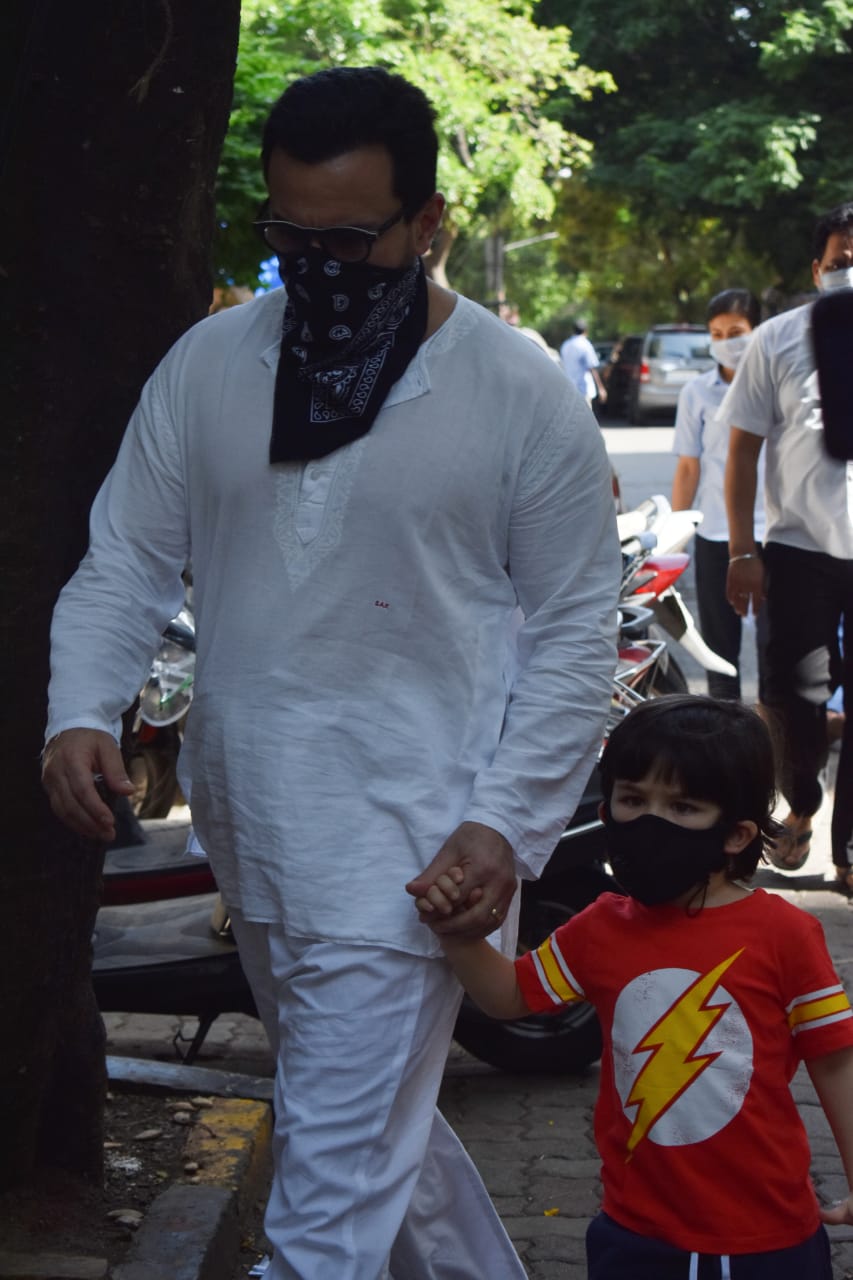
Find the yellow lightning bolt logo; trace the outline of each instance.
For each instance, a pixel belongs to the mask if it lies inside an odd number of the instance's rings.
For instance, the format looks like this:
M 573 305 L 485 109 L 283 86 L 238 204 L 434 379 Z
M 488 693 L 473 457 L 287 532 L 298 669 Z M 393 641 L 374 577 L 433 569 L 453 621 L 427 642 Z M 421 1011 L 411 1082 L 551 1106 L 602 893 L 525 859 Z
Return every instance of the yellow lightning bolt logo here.
M 708 973 L 698 977 L 643 1037 L 632 1052 L 651 1050 L 651 1055 L 637 1075 L 625 1105 L 638 1107 L 628 1142 L 628 1160 L 652 1126 L 719 1054 L 715 1052 L 702 1055 L 696 1052 L 732 1001 L 712 1005 L 708 1002 L 723 974 L 743 951 L 742 947 Z

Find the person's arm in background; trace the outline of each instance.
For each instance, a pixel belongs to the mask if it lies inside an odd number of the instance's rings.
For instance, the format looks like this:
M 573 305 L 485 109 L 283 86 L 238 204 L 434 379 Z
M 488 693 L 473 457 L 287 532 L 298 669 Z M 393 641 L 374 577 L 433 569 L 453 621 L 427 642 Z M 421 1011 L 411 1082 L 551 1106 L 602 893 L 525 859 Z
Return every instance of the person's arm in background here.
M 729 536 L 729 564 L 727 578 L 727 599 L 736 613 L 744 617 L 751 606 L 756 615 L 764 599 L 764 571 L 754 535 L 754 515 L 759 455 L 765 439 L 733 425 L 730 433 L 725 478 L 725 490 Z
M 692 383 L 687 383 L 679 393 L 672 450 L 678 457 L 673 480 L 671 503 L 673 510 L 686 510 L 692 507 L 698 489 L 701 472 L 703 417 L 698 396 Z
M 678 459 L 673 480 L 671 504 L 673 510 L 686 510 L 691 508 L 698 488 L 701 471 L 701 466 L 699 458 L 682 455 Z
M 755 504 L 758 476 L 758 462 L 762 445 L 780 416 L 772 355 L 774 330 L 772 320 L 760 326 L 739 365 L 719 411 L 719 417 L 730 427 L 724 486 L 729 534 L 729 564 L 726 589 L 727 599 L 737 614 L 746 616 L 750 607 L 756 616 L 764 599 L 764 571 L 755 537 Z

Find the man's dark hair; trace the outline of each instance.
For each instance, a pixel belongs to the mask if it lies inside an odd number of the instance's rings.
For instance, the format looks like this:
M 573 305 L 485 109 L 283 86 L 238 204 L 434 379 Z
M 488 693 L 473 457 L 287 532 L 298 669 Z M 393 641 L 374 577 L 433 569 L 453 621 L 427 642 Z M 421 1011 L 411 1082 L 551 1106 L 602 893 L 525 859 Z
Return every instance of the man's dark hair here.
M 844 234 L 853 234 L 853 201 L 847 201 L 830 210 L 819 219 L 815 226 L 813 238 L 814 259 L 820 261 L 823 257 L 830 236 L 837 233 Z
M 718 700 L 700 695 L 676 695 L 650 699 L 637 707 L 612 731 L 601 760 L 600 771 L 603 795 L 609 803 L 616 780 L 638 781 L 651 774 L 668 783 L 677 782 L 691 799 L 709 801 L 721 807 L 721 822 L 754 821 L 759 834 L 738 854 L 727 859 L 726 871 L 730 880 L 752 876 L 755 871 L 767 839 L 775 839 L 781 829 L 771 816 L 776 802 L 774 750 L 770 734 L 762 718 L 739 702 Z
M 746 319 L 752 328 L 757 327 L 761 320 L 761 309 L 759 301 L 752 292 L 744 288 L 732 288 L 717 293 L 708 304 L 705 319 L 709 322 L 717 316 L 724 314 L 732 314 L 739 315 Z
M 266 176 L 272 151 L 277 147 L 304 164 L 320 163 L 364 146 L 384 146 L 391 155 L 394 194 L 400 199 L 406 219 L 411 219 L 435 192 L 438 143 L 435 128 L 435 111 L 423 92 L 404 78 L 377 66 L 328 68 L 293 82 L 275 103 L 265 125 L 262 142 L 262 165 Z

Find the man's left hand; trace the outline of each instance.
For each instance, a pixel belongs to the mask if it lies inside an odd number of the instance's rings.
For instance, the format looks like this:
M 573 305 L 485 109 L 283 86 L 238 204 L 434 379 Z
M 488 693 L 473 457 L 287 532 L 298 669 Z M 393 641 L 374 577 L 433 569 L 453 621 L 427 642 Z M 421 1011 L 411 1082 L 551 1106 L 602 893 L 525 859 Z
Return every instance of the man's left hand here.
M 461 868 L 463 878 L 459 885 L 459 901 L 451 915 L 439 918 L 422 913 L 420 918 L 439 934 L 481 939 L 499 927 L 505 916 L 516 889 L 516 882 L 512 847 L 502 835 L 488 826 L 474 822 L 463 822 L 448 838 L 432 861 L 419 876 L 406 885 L 406 891 L 416 898 L 423 898 L 438 876 L 454 867 Z

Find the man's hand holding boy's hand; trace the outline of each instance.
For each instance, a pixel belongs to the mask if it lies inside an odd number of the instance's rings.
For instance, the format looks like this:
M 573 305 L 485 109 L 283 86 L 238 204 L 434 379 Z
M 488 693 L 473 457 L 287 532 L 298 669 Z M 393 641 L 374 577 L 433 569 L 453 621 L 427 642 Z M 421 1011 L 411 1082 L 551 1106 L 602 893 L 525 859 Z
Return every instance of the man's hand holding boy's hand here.
M 429 887 L 424 896 L 416 898 L 415 905 L 423 922 L 430 924 L 453 913 L 459 903 L 461 896 L 460 886 L 464 880 L 464 874 L 460 867 L 451 867 L 448 872 L 439 874 L 435 882 Z
M 501 925 L 516 889 L 513 851 L 508 841 L 498 832 L 486 825 L 474 822 L 463 822 L 448 838 L 431 863 L 406 886 L 406 891 L 415 898 L 422 920 L 441 936 L 456 936 L 472 939 L 483 938 Z M 426 902 L 433 910 L 422 910 L 420 901 Z

